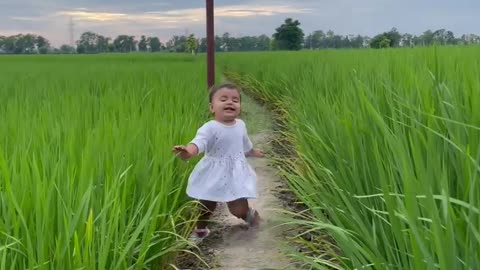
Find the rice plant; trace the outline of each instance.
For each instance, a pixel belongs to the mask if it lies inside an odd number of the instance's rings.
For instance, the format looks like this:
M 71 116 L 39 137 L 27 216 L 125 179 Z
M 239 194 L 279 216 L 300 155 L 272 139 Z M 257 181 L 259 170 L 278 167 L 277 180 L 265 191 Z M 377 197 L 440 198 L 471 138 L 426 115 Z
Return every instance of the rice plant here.
M 170 152 L 171 146 L 191 138 L 206 116 L 207 109 L 203 61 L 183 56 L 105 55 L 101 56 L 19 56 L 0 57 L 0 269 L 166 269 L 171 257 L 187 246 L 184 240 L 191 227 L 192 212 L 188 208 L 190 203 L 184 194 L 187 175 L 193 165 L 177 161 Z
M 233 78 L 254 94 L 274 105 L 285 119 L 284 133 L 289 145 L 294 147 L 296 160 L 281 163 L 284 176 L 297 195 L 310 209 L 309 218 L 296 221 L 301 225 L 307 225 L 312 231 L 328 231 L 341 251 L 332 254 L 296 255 L 316 270 L 327 266 L 342 269 L 480 269 L 480 88 L 480 47 L 464 47 L 375 50 L 350 50 L 292 53 L 284 52 L 252 55 L 238 54 L 222 55 L 219 60 Z M 334 261 L 324 255 L 335 256 Z

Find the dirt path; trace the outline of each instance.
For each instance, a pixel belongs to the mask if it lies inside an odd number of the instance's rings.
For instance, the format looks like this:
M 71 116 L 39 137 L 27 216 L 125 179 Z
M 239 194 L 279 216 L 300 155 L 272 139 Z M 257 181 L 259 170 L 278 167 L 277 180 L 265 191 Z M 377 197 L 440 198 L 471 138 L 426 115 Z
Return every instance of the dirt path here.
M 258 179 L 258 198 L 251 201 L 252 206 L 259 211 L 263 219 L 262 225 L 257 229 L 250 229 L 245 226 L 243 221 L 236 218 L 229 213 L 226 205 L 220 205 L 214 218 L 219 225 L 216 229 L 220 231 L 219 240 L 210 247 L 215 250 L 218 267 L 214 268 L 219 270 L 246 269 L 286 269 L 289 265 L 289 260 L 280 252 L 285 243 L 282 234 L 281 227 L 277 226 L 281 220 L 278 211 L 282 204 L 274 194 L 274 190 L 278 185 L 279 178 L 274 168 L 269 165 L 271 161 L 267 158 L 264 159 L 250 159 L 250 163 L 257 173 Z M 254 144 L 263 149 L 268 148 L 268 141 L 271 136 L 268 132 L 252 135 L 252 140 Z

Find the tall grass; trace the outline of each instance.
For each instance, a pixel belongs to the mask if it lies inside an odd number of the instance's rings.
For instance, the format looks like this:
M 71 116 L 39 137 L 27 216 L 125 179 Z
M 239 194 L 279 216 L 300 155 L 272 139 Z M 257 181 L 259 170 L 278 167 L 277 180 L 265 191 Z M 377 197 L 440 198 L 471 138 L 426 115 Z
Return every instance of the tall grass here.
M 176 161 L 170 151 L 172 145 L 189 141 L 206 115 L 206 99 L 203 62 L 180 56 L 115 56 L 49 57 L 0 57 L 0 269 L 165 269 L 171 255 L 187 245 L 183 240 L 191 226 L 188 221 L 192 214 L 185 210 L 189 203 L 184 194 L 185 179 L 193 164 Z
M 285 133 L 289 143 L 295 148 L 297 158 L 283 167 L 285 176 L 298 196 L 310 209 L 311 218 L 297 221 L 315 231 L 327 230 L 333 237 L 341 252 L 337 254 L 298 255 L 314 269 L 329 267 L 353 269 L 480 269 L 480 76 L 480 47 L 455 47 L 387 50 L 356 50 L 288 53 L 275 53 L 250 55 L 234 54 L 222 56 L 220 60 L 234 78 L 262 98 L 280 108 L 287 122 Z M 335 264 L 324 255 L 336 256 Z

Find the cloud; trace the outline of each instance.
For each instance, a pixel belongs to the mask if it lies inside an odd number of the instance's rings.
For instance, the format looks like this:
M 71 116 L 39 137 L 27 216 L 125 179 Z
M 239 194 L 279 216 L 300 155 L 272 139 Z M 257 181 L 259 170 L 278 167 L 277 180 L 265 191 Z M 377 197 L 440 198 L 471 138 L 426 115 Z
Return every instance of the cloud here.
M 107 22 L 126 23 L 133 22 L 145 24 L 156 24 L 161 23 L 163 27 L 179 27 L 187 23 L 204 23 L 205 12 L 205 8 L 191 8 L 189 9 L 179 9 L 164 11 L 151 11 L 139 13 L 127 13 L 105 12 L 82 9 L 78 9 L 56 12 L 54 16 L 66 16 L 73 17 L 76 21 L 99 22 Z M 248 6 L 237 5 L 233 6 L 220 6 L 215 9 L 215 16 L 218 18 L 238 18 L 258 16 L 271 16 L 283 14 L 304 13 L 310 13 L 312 10 L 305 8 L 297 8 L 287 5 L 274 6 L 266 5 Z
M 9 18 L 15 21 L 20 21 L 35 22 L 46 21 L 49 19 L 45 17 L 36 17 L 18 16 L 13 16 Z
M 54 15 L 61 16 L 66 16 L 73 17 L 80 20 L 93 21 L 97 21 L 101 22 L 108 21 L 119 21 L 128 19 L 128 15 L 124 13 L 99 12 L 97 12 L 89 11 L 84 9 L 82 10 L 78 10 L 66 11 L 58 12 Z

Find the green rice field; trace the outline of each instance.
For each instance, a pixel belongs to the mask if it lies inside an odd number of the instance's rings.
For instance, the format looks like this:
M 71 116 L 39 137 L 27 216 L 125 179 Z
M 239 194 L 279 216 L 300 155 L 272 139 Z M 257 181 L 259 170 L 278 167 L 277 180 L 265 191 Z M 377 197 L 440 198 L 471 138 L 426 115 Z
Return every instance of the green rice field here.
M 107 56 L 91 56 L 1 57 L 0 63 L 0 269 L 142 269 L 164 265 L 175 252 L 186 247 L 183 239 L 191 227 L 189 202 L 185 196 L 186 178 L 193 164 L 176 161 L 170 150 L 173 145 L 190 140 L 207 116 L 207 104 L 203 63 L 184 56 Z
M 313 269 L 480 269 L 480 58 L 480 47 L 427 48 L 376 50 L 330 50 L 310 52 L 230 53 L 217 55 L 218 81 L 223 72 L 252 95 L 263 100 L 278 116 L 285 150 L 275 157 L 290 188 L 310 210 L 294 222 L 316 233 L 328 233 L 333 241 L 327 245 L 321 241 L 308 243 L 313 253 L 290 254 Z M 185 239 L 193 226 L 192 202 L 185 195 L 186 180 L 195 162 L 186 163 L 175 159 L 170 150 L 173 145 L 188 142 L 208 116 L 205 61 L 204 55 L 112 55 L 80 56 L 1 56 L 0 64 L 0 269 L 168 269 L 176 253 L 187 248 Z
M 287 159 L 278 157 L 291 188 L 310 211 L 296 222 L 314 231 L 325 231 L 334 238 L 334 246 L 329 249 L 320 248 L 321 242 L 308 244 L 314 252 L 309 255 L 297 255 L 315 270 L 326 266 L 345 269 L 480 269 L 480 47 L 454 47 L 383 50 L 354 50 L 272 54 L 266 54 L 249 57 L 239 54 L 222 57 L 222 64 L 233 78 L 279 113 L 287 148 L 293 147 L 296 151 Z

